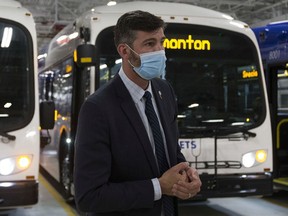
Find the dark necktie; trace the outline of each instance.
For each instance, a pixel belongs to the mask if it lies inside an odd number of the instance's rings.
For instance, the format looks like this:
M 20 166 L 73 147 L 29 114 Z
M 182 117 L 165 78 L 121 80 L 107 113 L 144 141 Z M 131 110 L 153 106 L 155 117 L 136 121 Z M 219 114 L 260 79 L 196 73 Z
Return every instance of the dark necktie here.
M 148 91 L 146 91 L 143 97 L 146 99 L 145 106 L 145 113 L 146 115 L 152 131 L 154 140 L 156 156 L 157 158 L 160 174 L 161 175 L 166 171 L 170 168 L 169 167 L 166 156 L 163 139 L 158 119 L 155 110 L 154 110 L 151 98 L 151 93 Z M 174 209 L 173 198 L 168 196 L 163 195 L 163 204 L 165 215 L 166 216 L 174 216 Z

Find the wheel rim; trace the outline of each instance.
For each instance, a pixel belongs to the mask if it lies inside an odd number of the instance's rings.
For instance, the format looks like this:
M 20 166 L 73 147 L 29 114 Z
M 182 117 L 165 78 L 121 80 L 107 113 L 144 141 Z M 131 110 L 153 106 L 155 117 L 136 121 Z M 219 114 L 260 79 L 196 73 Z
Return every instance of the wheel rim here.
M 71 160 L 69 151 L 69 147 L 65 141 L 66 140 L 66 136 L 64 134 L 61 139 L 61 145 L 59 163 L 60 161 L 60 182 L 63 187 L 65 194 L 64 194 L 66 198 L 70 196 L 71 194 L 71 176 L 70 172 L 71 168 Z
M 71 183 L 70 176 L 70 164 L 68 155 L 66 154 L 62 161 L 61 178 L 62 176 L 61 180 L 62 180 L 61 182 L 64 187 L 65 190 L 67 194 L 70 192 L 70 187 Z

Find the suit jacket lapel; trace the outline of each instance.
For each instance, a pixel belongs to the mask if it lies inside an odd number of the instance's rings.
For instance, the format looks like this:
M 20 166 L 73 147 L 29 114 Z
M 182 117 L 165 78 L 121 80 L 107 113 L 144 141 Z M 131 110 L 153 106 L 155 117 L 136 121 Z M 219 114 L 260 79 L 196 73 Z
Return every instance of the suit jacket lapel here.
M 117 75 L 114 79 L 115 85 L 117 89 L 117 93 L 120 98 L 121 104 L 121 106 L 124 112 L 129 120 L 137 135 L 143 147 L 144 152 L 151 167 L 155 176 L 159 176 L 159 171 L 158 171 L 155 157 L 152 148 L 149 138 L 141 118 L 136 107 L 132 98 L 129 92 L 122 81 L 120 77 L 120 76 Z
M 168 119 L 170 119 L 168 116 L 167 107 L 165 104 L 166 101 L 172 99 L 170 95 L 167 94 L 167 91 L 163 91 L 155 79 L 151 81 L 152 85 L 152 89 L 153 93 L 158 109 L 159 114 L 160 116 L 161 122 L 165 135 L 167 148 L 169 156 L 170 163 L 171 165 L 176 164 L 177 159 L 175 153 L 172 152 L 171 145 L 176 145 L 176 143 L 172 143 L 170 136 L 169 128 L 169 124 Z

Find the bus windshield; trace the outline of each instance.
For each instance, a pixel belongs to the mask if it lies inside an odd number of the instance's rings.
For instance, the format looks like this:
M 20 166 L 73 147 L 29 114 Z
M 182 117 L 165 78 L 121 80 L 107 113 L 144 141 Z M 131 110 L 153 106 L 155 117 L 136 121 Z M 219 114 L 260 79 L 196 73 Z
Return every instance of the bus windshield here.
M 250 128 L 255 127 L 263 121 L 265 113 L 265 105 L 261 98 L 263 98 L 263 87 L 261 83 L 259 61 L 256 48 L 248 37 L 237 33 L 216 28 L 199 26 L 172 25 L 168 25 L 166 32 L 167 39 L 164 44 L 166 48 L 167 61 L 166 74 L 165 78 L 170 81 L 174 87 L 179 105 L 179 113 L 178 117 L 181 134 L 189 133 L 190 130 L 196 133 L 195 129 L 219 128 L 244 127 Z
M 164 45 L 167 58 L 166 65 L 166 72 L 163 78 L 168 80 L 172 85 L 175 91 L 178 103 L 178 119 L 180 132 L 181 136 L 189 136 L 192 132 L 194 137 L 200 136 L 203 132 L 214 128 L 226 130 L 237 129 L 241 128 L 250 129 L 257 126 L 262 123 L 265 117 L 265 106 L 263 98 L 264 93 L 261 81 L 259 61 L 257 50 L 252 41 L 245 35 L 230 31 L 206 26 L 179 24 L 175 24 L 169 23 L 165 31 L 166 38 Z M 120 66 L 120 62 L 117 64 L 115 52 L 111 52 L 113 44 L 108 46 L 103 40 L 112 39 L 107 33 L 107 31 L 103 31 L 96 44 L 103 54 L 100 63 L 100 85 L 104 83 L 117 72 Z
M 18 24 L 11 22 L 6 22 L 2 19 L 0 19 L 0 131 L 8 132 L 23 127 L 31 121 L 34 110 L 34 100 L 33 67 L 32 45 L 32 40 L 30 35 L 26 29 Z

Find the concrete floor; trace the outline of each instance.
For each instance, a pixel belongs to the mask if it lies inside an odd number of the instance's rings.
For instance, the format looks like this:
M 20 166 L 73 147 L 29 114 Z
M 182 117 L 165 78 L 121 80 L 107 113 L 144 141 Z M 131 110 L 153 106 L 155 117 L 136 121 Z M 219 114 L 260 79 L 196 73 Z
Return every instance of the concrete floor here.
M 20 207 L 20 208 L 9 210 L 0 210 L 0 216 L 55 216 L 76 216 L 77 214 L 73 207 L 69 206 L 59 194 L 46 180 L 41 174 L 39 177 L 39 202 L 35 205 L 31 207 L 27 208 Z
M 179 203 L 179 216 L 253 216 L 288 216 L 288 191 L 281 191 L 269 197 L 249 197 L 241 198 L 237 197 L 231 198 L 219 198 L 209 199 L 205 202 L 183 203 Z M 40 194 L 39 195 L 39 201 L 35 206 L 28 208 L 19 208 L 11 210 L 0 210 L 0 216 L 78 216 L 74 206 L 67 204 L 55 189 L 40 175 L 39 182 L 40 182 L 39 187 Z

